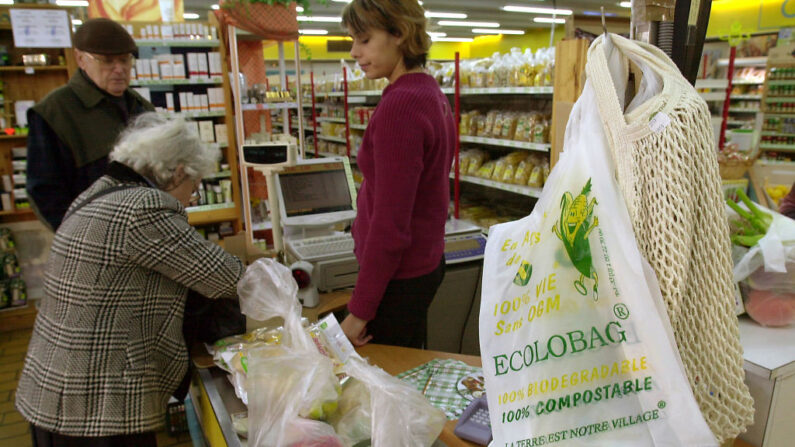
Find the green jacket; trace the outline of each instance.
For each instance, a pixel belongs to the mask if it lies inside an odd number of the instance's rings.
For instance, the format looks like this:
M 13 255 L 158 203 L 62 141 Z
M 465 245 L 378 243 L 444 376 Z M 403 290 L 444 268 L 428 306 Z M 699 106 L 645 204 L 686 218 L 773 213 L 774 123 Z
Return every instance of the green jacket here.
M 105 157 L 109 154 L 120 132 L 127 124 L 123 114 L 92 81 L 80 70 L 71 77 L 68 84 L 53 91 L 32 108 L 46 121 L 58 137 L 71 150 L 77 168 Z M 128 88 L 124 93 L 127 103 L 130 117 L 149 111 L 154 111 L 154 106 L 132 89 Z

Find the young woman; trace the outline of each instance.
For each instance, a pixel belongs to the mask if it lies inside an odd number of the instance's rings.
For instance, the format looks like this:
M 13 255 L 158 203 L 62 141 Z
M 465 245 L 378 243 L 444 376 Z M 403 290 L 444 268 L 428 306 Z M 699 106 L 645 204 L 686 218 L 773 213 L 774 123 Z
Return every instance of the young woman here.
M 433 78 L 423 71 L 430 45 L 423 9 L 416 0 L 354 0 L 343 10 L 342 23 L 354 40 L 351 53 L 369 79 L 386 78 L 389 82 L 365 132 L 357 160 L 364 179 L 358 198 L 358 213 L 352 229 L 360 271 L 342 328 L 350 340 L 358 347 L 368 342 L 422 348 L 426 339 L 427 310 L 444 275 L 444 230 L 449 200 L 449 176 L 455 141 L 455 121 L 448 101 Z

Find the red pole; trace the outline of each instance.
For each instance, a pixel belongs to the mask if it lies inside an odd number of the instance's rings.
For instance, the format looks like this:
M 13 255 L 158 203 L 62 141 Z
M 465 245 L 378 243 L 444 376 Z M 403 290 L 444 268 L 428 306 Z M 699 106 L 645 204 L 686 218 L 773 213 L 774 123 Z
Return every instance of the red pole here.
M 347 72 L 347 67 L 343 66 L 343 78 L 344 100 L 344 108 L 345 130 L 345 142 L 347 151 L 347 155 L 350 159 L 351 155 L 351 151 L 349 137 L 348 109 L 348 95 Z
M 736 57 L 736 46 L 732 46 L 730 50 L 730 55 L 728 69 L 728 84 L 726 92 L 726 96 L 723 105 L 723 111 L 722 116 L 721 129 L 719 137 L 718 150 L 722 150 L 725 143 L 725 135 L 727 126 L 727 122 L 729 114 L 730 100 L 730 95 L 732 90 L 732 86 L 735 57 Z
M 285 127 L 283 129 L 284 133 L 290 135 L 291 133 L 291 118 L 289 108 L 287 111 L 287 122 L 283 124 Z M 286 74 L 285 77 L 285 86 L 284 90 L 289 92 L 289 78 Z
M 460 123 L 460 76 L 459 67 L 460 59 L 459 52 L 455 52 L 455 57 L 454 98 L 455 116 L 455 124 L 456 122 L 455 132 L 454 174 L 454 216 L 457 220 L 459 217 L 460 193 L 460 172 L 459 165 L 460 143 L 459 129 Z
M 319 157 L 318 152 L 317 127 L 316 116 L 315 96 L 315 92 L 313 72 L 314 71 L 310 72 L 311 94 L 311 99 L 312 105 L 311 109 L 312 123 L 313 132 L 314 152 L 313 158 Z

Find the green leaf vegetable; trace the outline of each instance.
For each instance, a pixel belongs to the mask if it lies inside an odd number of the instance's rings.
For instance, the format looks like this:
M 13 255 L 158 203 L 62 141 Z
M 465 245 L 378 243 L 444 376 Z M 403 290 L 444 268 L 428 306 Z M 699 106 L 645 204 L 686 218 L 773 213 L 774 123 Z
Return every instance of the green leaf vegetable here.
M 759 209 L 748 197 L 742 190 L 737 190 L 737 194 L 740 199 L 746 206 L 748 210 L 741 207 L 734 201 L 730 198 L 726 198 L 727 205 L 735 211 L 741 218 L 732 222 L 737 229 L 731 236 L 731 241 L 736 245 L 740 245 L 750 247 L 757 244 L 759 240 L 763 238 L 767 232 L 773 219 L 773 216 Z

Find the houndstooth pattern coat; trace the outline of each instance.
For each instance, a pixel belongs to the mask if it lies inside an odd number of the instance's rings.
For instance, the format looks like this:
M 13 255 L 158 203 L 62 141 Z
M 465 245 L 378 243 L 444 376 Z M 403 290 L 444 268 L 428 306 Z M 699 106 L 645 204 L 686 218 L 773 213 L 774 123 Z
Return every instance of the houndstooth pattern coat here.
M 186 212 L 180 203 L 170 195 L 147 185 L 146 181 L 124 165 L 113 163 L 110 172 L 116 176 L 104 176 L 76 199 L 54 239 L 45 274 L 46 297 L 42 300 L 16 395 L 16 407 L 30 423 L 50 431 L 72 436 L 103 436 L 151 431 L 163 425 L 167 401 L 186 373 L 188 357 L 182 334 L 183 313 L 188 289 L 193 289 L 210 298 L 235 297 L 237 283 L 243 272 L 241 261 L 203 238 L 188 224 Z M 123 183 L 131 183 L 133 187 L 113 192 L 95 199 L 71 215 L 74 206 L 98 192 Z

